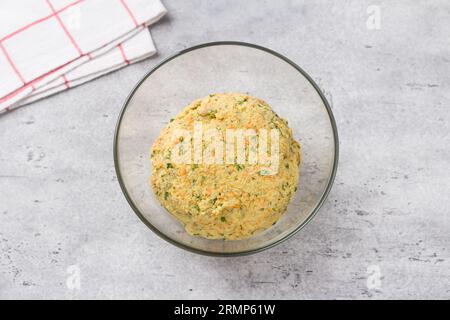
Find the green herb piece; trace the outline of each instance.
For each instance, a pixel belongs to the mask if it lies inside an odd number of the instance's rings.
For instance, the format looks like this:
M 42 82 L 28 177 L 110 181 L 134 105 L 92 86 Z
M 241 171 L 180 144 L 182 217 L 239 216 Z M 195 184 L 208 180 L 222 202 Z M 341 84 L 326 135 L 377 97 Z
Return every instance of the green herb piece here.
M 191 166 L 191 170 L 194 170 L 198 168 L 198 164 L 192 164 Z
M 247 99 L 249 98 L 246 98 L 237 102 L 239 103 L 237 104 L 241 105 L 249 100 Z
M 226 218 L 223 216 L 220 218 L 222 222 L 226 222 Z
M 173 167 L 172 163 L 167 163 L 166 166 L 166 168 L 173 168 Z
M 244 168 L 246 167 L 244 165 L 234 164 L 234 168 L 235 167 L 237 171 L 240 171 Z
M 170 193 L 166 191 L 165 193 L 164 191 L 164 199 L 167 200 L 170 194 L 168 194 Z

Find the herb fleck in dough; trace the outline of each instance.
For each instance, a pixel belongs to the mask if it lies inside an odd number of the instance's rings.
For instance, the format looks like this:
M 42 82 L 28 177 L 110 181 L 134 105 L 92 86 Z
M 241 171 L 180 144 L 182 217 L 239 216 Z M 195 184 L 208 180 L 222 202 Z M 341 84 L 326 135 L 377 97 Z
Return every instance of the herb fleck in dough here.
M 296 190 L 299 176 L 300 148 L 285 120 L 277 116 L 265 101 L 243 94 L 229 93 L 212 95 L 194 101 L 182 110 L 163 130 L 152 146 L 151 155 L 152 168 L 151 183 L 152 189 L 163 206 L 182 223 L 189 234 L 211 239 L 236 240 L 246 238 L 270 227 L 283 215 L 291 198 Z M 258 130 L 264 128 L 268 130 L 275 128 L 279 130 L 279 171 L 273 175 L 260 174 L 266 166 L 259 164 L 178 164 L 171 162 L 171 152 L 178 141 L 173 139 L 175 130 L 184 129 L 193 132 L 194 121 L 202 121 L 203 132 L 214 127 L 224 134 L 226 129 L 254 129 L 258 134 Z

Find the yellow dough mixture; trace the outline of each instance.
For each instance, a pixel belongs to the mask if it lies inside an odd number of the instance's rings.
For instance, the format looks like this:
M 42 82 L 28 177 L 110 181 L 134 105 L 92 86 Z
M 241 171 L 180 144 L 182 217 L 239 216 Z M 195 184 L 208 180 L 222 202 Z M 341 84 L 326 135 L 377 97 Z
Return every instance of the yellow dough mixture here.
M 246 238 L 266 229 L 275 224 L 285 211 L 290 200 L 297 189 L 300 159 L 300 146 L 294 138 L 287 122 L 276 114 L 266 102 L 248 95 L 235 93 L 215 94 L 194 101 L 182 110 L 162 131 L 152 146 L 151 153 L 152 170 L 151 179 L 152 189 L 163 206 L 182 223 L 189 234 L 210 239 L 236 240 Z M 240 132 L 256 132 L 243 139 L 245 147 L 245 163 L 234 159 L 231 164 L 229 154 L 238 157 L 238 139 L 230 141 L 236 145 L 228 150 L 228 132 Z M 267 156 L 264 163 L 259 153 L 266 140 Z M 215 131 L 223 140 L 211 138 L 205 133 Z M 250 161 L 250 151 L 259 156 L 256 160 Z M 207 151 L 215 162 L 205 160 Z M 195 128 L 201 128 L 202 135 L 196 135 Z M 279 135 L 272 138 L 269 133 L 276 131 Z M 215 149 L 211 146 L 219 141 L 219 148 Z M 260 139 L 267 131 L 267 140 Z M 199 143 L 200 147 L 192 147 Z

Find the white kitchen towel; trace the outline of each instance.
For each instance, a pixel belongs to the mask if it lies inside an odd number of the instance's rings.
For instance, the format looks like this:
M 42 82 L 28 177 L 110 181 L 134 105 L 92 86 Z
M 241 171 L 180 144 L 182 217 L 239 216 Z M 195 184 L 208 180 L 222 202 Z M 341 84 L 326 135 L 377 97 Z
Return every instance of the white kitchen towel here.
M 1 0 L 0 5 L 0 112 L 28 103 L 93 79 L 94 78 L 149 56 L 156 52 L 147 27 L 165 14 L 166 10 L 159 0 Z

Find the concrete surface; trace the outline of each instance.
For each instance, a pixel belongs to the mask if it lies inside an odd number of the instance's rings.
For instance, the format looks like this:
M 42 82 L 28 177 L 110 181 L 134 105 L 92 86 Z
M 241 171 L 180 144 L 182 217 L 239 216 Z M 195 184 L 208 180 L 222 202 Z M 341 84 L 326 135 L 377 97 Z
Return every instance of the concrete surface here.
M 449 144 L 450 62 L 449 28 L 450 4 L 446 1 L 351 1 L 344 4 L 335 1 L 211 1 L 165 1 L 170 14 L 151 29 L 160 55 L 87 84 L 0 117 L 0 298 L 212 298 L 365 299 L 396 298 L 450 298 Z M 112 155 L 112 145 L 115 122 L 125 97 L 144 73 L 166 56 L 191 45 L 214 40 L 242 40 L 266 46 L 285 54 L 309 72 L 323 89 L 333 106 L 341 141 L 340 165 L 334 188 L 320 213 L 304 230 L 282 245 L 255 255 L 229 259 L 205 257 L 186 252 L 163 241 L 142 224 L 126 203 L 115 177 Z M 368 5 L 379 5 L 380 19 L 379 30 L 370 16 L 379 10 Z

